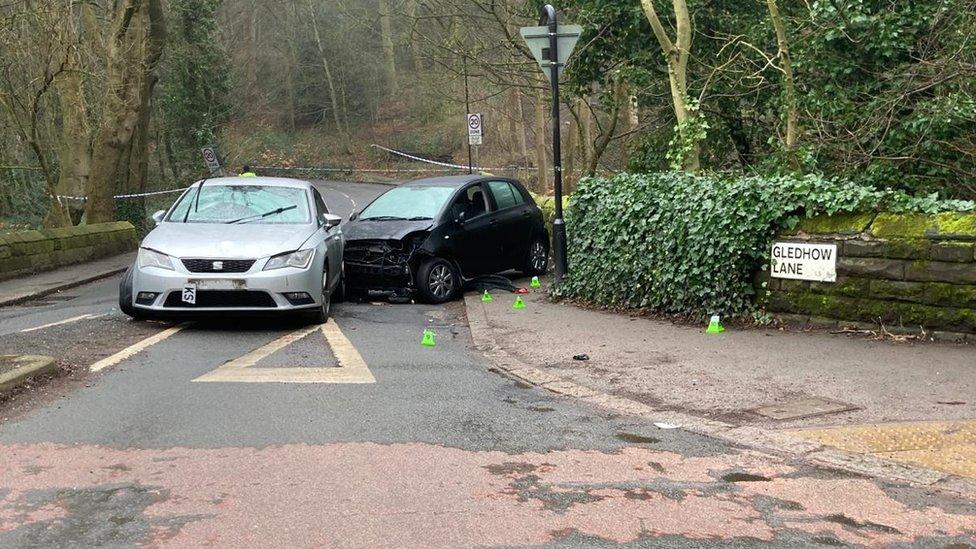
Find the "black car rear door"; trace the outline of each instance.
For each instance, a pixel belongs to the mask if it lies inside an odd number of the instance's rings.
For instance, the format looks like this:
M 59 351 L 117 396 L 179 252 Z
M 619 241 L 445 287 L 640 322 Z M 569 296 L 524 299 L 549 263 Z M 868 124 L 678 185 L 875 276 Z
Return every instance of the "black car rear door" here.
M 463 222 L 457 225 L 452 234 L 454 255 L 460 266 L 463 275 L 468 278 L 501 270 L 498 265 L 503 262 L 503 241 L 499 224 L 482 183 L 475 183 L 462 189 L 452 204 L 450 211 L 456 219 L 458 212 L 464 212 Z
M 498 271 L 521 266 L 524 262 L 532 235 L 532 227 L 531 206 L 525 202 L 524 198 L 519 190 L 509 182 L 504 180 L 490 180 L 485 183 L 496 209 L 495 216 L 502 241 L 502 247 L 503 263 L 494 269 Z

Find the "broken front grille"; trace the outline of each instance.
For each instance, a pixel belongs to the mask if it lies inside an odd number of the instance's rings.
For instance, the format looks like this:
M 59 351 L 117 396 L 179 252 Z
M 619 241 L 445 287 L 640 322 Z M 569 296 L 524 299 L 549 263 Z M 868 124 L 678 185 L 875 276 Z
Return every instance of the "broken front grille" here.
M 406 262 L 408 256 L 404 253 L 402 249 L 396 248 L 386 241 L 358 241 L 354 243 L 347 244 L 344 255 L 345 261 L 366 265 L 401 265 Z

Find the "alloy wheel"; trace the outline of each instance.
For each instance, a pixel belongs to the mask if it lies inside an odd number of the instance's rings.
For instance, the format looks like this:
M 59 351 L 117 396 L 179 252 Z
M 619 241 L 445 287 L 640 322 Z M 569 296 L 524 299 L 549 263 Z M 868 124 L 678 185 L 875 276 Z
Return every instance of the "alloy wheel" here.
M 546 267 L 547 259 L 547 253 L 545 247 L 542 242 L 538 240 L 534 242 L 530 251 L 530 259 L 531 265 L 535 271 L 540 272 Z
M 452 293 L 454 286 L 454 277 L 448 265 L 440 264 L 433 267 L 428 278 L 428 286 L 432 294 L 438 298 L 444 298 Z

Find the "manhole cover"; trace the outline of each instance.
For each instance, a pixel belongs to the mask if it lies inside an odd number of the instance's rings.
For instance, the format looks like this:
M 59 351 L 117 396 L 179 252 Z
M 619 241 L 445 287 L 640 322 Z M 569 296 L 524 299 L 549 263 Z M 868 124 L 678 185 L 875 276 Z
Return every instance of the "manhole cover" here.
M 797 419 L 856 410 L 860 408 L 845 403 L 814 397 L 793 400 L 779 404 L 757 408 L 751 411 L 759 415 L 776 420 Z

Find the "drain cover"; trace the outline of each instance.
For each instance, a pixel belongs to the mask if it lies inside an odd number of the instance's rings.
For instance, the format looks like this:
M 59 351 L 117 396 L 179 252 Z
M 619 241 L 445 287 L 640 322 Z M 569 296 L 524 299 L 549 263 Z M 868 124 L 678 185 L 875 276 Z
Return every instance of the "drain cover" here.
M 776 420 L 798 419 L 856 410 L 860 408 L 849 404 L 816 397 L 809 397 L 794 400 L 779 404 L 757 408 L 751 411 L 759 415 Z

